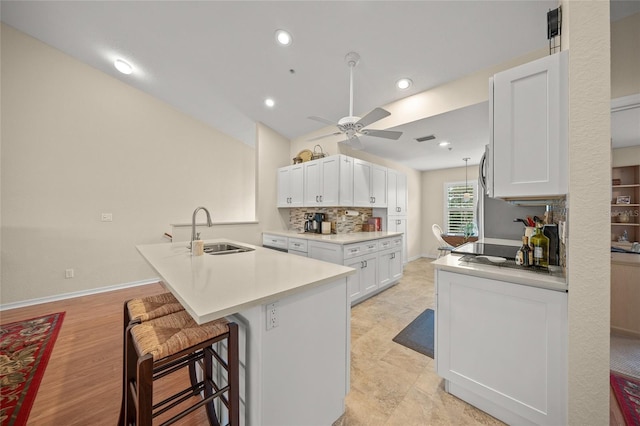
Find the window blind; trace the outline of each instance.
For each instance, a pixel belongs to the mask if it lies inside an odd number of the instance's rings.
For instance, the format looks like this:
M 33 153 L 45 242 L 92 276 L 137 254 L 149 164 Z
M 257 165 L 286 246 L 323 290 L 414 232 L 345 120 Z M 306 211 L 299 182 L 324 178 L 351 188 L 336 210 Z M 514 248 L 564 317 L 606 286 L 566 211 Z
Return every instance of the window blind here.
M 445 199 L 446 221 L 445 232 L 450 235 L 464 235 L 467 223 L 475 223 L 475 185 L 469 184 L 468 186 L 463 183 L 447 183 L 445 186 Z M 469 193 L 471 197 L 465 201 L 464 196 L 465 193 Z

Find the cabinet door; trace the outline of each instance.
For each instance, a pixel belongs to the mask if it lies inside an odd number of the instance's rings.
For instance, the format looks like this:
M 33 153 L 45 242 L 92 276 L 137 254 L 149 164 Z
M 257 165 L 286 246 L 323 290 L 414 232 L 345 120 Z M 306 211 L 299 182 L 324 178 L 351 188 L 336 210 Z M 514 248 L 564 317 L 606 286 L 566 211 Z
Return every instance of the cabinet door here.
M 491 151 L 493 155 L 494 197 L 545 196 L 562 195 L 567 193 L 567 76 L 567 52 L 563 51 L 494 75 L 493 98 L 493 138 L 491 142 Z
M 387 207 L 387 168 L 373 164 L 371 166 L 370 189 L 372 200 L 371 206 L 376 207 Z
M 358 299 L 363 295 L 362 280 L 361 278 L 362 274 L 362 268 L 364 268 L 364 262 L 359 260 L 350 260 L 345 262 L 345 266 L 347 266 L 355 269 L 356 273 L 347 277 L 347 284 L 350 301 L 352 302 Z
M 449 390 L 456 395 L 456 389 L 463 389 L 492 404 L 502 407 L 534 424 L 567 424 L 567 293 L 437 270 L 436 275 L 436 334 L 435 357 L 437 373 L 449 381 Z M 525 423 L 515 418 L 500 418 L 511 425 Z M 482 402 L 477 407 L 487 410 Z
M 407 215 L 407 176 L 401 173 L 397 173 L 396 180 L 396 201 L 395 205 L 397 208 L 397 215 Z
M 397 193 L 397 186 L 398 174 L 393 170 L 388 170 L 387 177 L 387 210 L 389 216 L 398 214 Z
M 340 164 L 338 156 L 330 156 L 332 157 L 327 157 L 320 160 L 321 174 L 321 179 L 320 204 L 327 206 L 339 206 L 340 184 L 340 177 L 339 168 Z
M 379 253 L 378 262 L 378 286 L 381 287 L 385 286 L 391 283 L 392 280 L 391 265 L 393 259 L 392 256 L 392 251 L 387 250 Z
M 278 169 L 277 178 L 277 207 L 290 207 L 289 203 L 290 201 L 290 174 L 291 170 L 290 167 L 284 167 Z
M 339 206 L 354 206 L 354 192 L 353 175 L 354 171 L 353 164 L 354 159 L 344 155 L 339 155 Z
M 320 205 L 321 187 L 321 174 L 322 170 L 320 161 L 312 161 L 310 162 L 304 163 L 304 206 L 315 206 Z
M 289 177 L 290 181 L 289 186 L 290 190 L 289 195 L 290 198 L 289 203 L 290 207 L 300 207 L 303 205 L 304 181 L 304 168 L 302 164 L 290 166 L 290 172 Z
M 373 254 L 371 255 L 363 257 L 364 262 L 364 266 L 361 270 L 361 276 L 363 292 L 365 295 L 374 291 L 378 288 L 377 271 L 378 268 L 377 263 L 377 254 Z
M 392 282 L 398 280 L 402 278 L 403 272 L 403 252 L 402 248 L 394 250 L 391 254 L 392 254 L 390 261 L 390 277 Z
M 367 207 L 371 207 L 372 203 L 370 188 L 371 164 L 365 161 L 357 159 L 354 159 L 353 172 L 354 200 L 354 206 Z

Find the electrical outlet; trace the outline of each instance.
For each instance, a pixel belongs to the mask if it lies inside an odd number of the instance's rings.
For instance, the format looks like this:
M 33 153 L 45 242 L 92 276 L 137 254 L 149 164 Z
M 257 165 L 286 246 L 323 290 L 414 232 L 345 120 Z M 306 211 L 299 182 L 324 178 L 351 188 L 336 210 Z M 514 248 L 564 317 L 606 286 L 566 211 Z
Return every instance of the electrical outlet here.
M 266 317 L 267 322 L 266 325 L 266 329 L 269 330 L 279 326 L 279 319 L 277 305 L 277 301 L 266 306 Z
M 66 269 L 65 272 L 65 278 L 68 279 L 74 278 L 74 269 Z
M 101 216 L 101 221 L 104 222 L 112 222 L 113 218 L 113 217 L 112 213 L 102 213 Z

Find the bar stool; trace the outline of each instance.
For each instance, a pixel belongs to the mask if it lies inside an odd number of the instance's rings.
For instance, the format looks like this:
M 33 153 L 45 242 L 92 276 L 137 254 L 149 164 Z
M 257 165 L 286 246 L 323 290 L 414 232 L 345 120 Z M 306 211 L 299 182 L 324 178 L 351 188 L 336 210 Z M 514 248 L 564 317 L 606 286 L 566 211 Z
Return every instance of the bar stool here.
M 126 355 L 125 351 L 126 345 L 126 330 L 129 325 L 136 324 L 147 321 L 166 315 L 184 310 L 182 304 L 169 292 L 133 299 L 125 301 L 123 311 L 124 315 L 123 324 L 123 360 Z M 124 386 L 126 375 L 123 362 L 123 383 L 121 407 L 118 425 L 124 425 L 124 410 L 126 390 Z M 193 384 L 197 383 L 195 363 L 189 364 L 189 372 L 191 383 Z
M 217 397 L 228 408 L 230 425 L 234 426 L 239 424 L 239 384 L 238 325 L 223 318 L 199 326 L 186 311 L 180 311 L 137 324 L 127 326 L 125 353 L 125 395 L 124 402 L 125 424 L 129 425 L 146 426 L 151 425 L 153 418 L 179 406 L 195 395 L 204 392 L 203 399 L 181 411 L 168 420 L 163 425 L 171 424 L 205 405 L 210 424 L 216 426 L 220 424 L 213 402 Z M 155 380 L 173 373 L 198 361 L 202 361 L 204 379 L 181 390 L 153 405 L 153 384 Z M 227 384 L 223 386 L 213 379 L 215 361 L 226 373 Z M 227 361 L 214 349 L 213 344 L 227 339 Z

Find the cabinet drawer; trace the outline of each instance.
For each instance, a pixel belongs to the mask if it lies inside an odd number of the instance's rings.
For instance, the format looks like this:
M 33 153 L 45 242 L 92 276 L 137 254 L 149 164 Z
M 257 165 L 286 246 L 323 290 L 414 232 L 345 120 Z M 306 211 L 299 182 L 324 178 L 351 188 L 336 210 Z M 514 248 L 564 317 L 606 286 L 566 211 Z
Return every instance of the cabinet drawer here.
M 392 238 L 386 238 L 388 239 L 383 239 L 378 241 L 378 249 L 381 250 L 385 250 L 394 247 L 393 240 Z
M 290 250 L 302 252 L 306 253 L 308 249 L 307 248 L 307 240 L 294 238 L 289 238 L 288 245 L 288 249 Z
M 351 258 L 367 254 L 374 253 L 378 251 L 378 242 L 374 240 L 375 241 L 371 241 L 354 244 L 346 245 L 344 247 L 344 259 L 351 259 Z
M 263 246 L 268 246 L 288 250 L 288 239 L 287 237 L 263 234 L 263 243 L 262 241 Z

